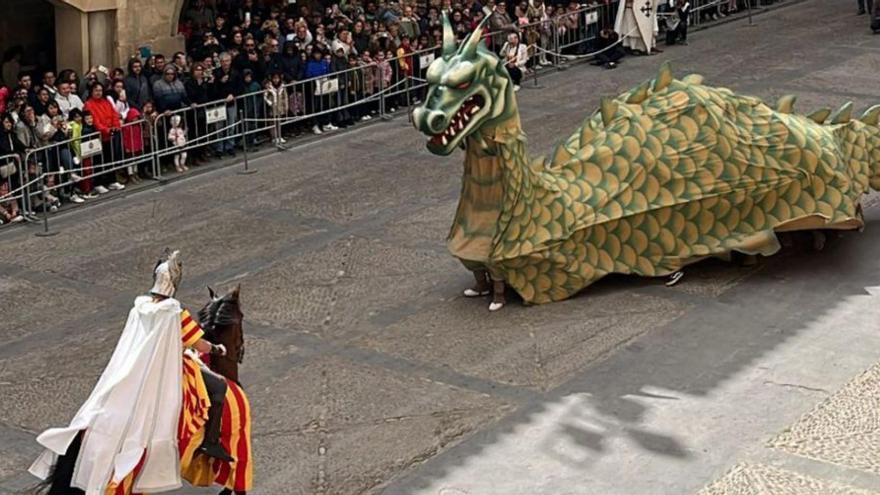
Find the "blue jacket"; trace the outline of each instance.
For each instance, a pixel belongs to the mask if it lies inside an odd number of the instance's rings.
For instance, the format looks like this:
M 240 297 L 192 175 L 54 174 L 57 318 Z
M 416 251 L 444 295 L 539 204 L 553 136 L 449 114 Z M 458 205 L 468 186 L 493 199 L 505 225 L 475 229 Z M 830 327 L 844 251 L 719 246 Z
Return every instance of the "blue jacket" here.
M 311 58 L 306 64 L 304 75 L 306 79 L 323 76 L 330 73 L 330 67 L 329 63 L 322 59 L 322 60 L 317 61 Z

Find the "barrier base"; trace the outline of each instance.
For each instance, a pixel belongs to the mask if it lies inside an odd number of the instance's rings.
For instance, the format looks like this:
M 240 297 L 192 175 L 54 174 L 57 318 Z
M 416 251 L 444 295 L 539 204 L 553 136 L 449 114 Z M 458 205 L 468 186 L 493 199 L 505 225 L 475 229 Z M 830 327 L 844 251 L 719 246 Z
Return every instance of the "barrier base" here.
M 51 237 L 56 235 L 60 232 L 56 231 L 42 231 L 35 233 L 35 236 L 40 237 Z
M 241 170 L 236 173 L 239 175 L 250 175 L 258 172 L 258 170 L 256 169 L 248 169 L 244 170 Z

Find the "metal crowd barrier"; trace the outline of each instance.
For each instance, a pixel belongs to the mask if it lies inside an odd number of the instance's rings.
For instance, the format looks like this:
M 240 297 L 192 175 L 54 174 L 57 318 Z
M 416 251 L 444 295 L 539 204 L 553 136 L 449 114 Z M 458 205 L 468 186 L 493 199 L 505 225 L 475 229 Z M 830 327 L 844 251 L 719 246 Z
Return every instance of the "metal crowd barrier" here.
M 5 224 L 27 220 L 25 200 L 26 196 L 24 192 L 27 186 L 22 168 L 21 158 L 18 154 L 0 155 L 0 223 Z
M 190 152 L 234 153 L 240 147 L 245 153 L 245 171 L 247 167 L 247 150 L 266 138 L 281 148 L 285 128 L 296 124 L 329 129 L 328 124 L 364 120 L 374 117 L 388 118 L 397 108 L 410 107 L 425 98 L 427 68 L 439 53 L 438 46 L 312 78 L 283 84 L 280 90 L 261 89 L 235 98 L 194 105 L 125 124 L 110 135 L 92 134 L 63 140 L 29 151 L 22 157 L 12 155 L 0 158 L 0 181 L 10 193 L 0 196 L 0 201 L 14 199 L 26 218 L 32 219 L 41 211 L 48 231 L 47 217 L 58 205 L 58 199 L 91 196 L 98 185 L 106 186 L 116 181 L 115 176 L 137 174 L 158 180 L 163 178 L 163 168 L 184 162 Z M 619 1 L 557 12 L 548 19 L 512 27 L 508 30 L 484 33 L 488 48 L 498 51 L 510 32 L 518 33 L 529 54 L 528 69 L 534 77 L 545 58 L 559 70 L 565 61 L 592 57 L 599 51 L 591 51 L 601 29 L 613 26 Z M 699 18 L 699 11 L 718 7 L 730 0 L 696 0 L 693 16 Z M 177 127 L 184 129 L 182 140 L 172 141 L 171 131 Z M 17 173 L 4 175 L 4 163 L 12 163 Z

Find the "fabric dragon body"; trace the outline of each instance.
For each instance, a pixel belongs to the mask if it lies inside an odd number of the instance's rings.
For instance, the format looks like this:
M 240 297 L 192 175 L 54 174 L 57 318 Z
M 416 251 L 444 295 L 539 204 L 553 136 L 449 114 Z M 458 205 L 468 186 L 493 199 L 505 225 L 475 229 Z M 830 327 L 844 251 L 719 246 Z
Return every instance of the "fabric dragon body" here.
M 869 108 L 860 119 L 851 119 L 851 102 L 832 115 L 826 108 L 807 116 L 792 113 L 794 97 L 783 97 L 774 110 L 756 98 L 734 94 L 729 89 L 706 86 L 697 74 L 677 80 L 665 63 L 655 78 L 615 98 L 603 99 L 600 110 L 560 144 L 548 159 L 528 160 L 511 82 L 500 60 L 482 46 L 478 30 L 458 48 L 452 36 L 444 37 L 443 55 L 428 70 L 429 91 L 424 104 L 413 112 L 415 126 L 430 137 L 428 150 L 445 156 L 458 146 L 466 149 L 462 195 L 449 239 L 450 250 L 471 270 L 484 269 L 516 290 L 528 304 L 563 300 L 610 273 L 658 276 L 673 273 L 688 264 L 710 256 L 723 256 L 733 252 L 769 255 L 779 250 L 776 232 L 821 229 L 859 229 L 864 226 L 859 199 L 871 189 L 880 189 L 880 105 Z

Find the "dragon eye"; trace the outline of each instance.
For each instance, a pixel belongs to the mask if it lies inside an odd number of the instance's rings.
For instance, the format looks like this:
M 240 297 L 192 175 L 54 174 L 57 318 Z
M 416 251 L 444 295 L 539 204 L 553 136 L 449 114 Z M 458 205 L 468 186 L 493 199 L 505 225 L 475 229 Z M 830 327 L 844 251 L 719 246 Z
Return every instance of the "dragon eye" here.
M 456 88 L 462 90 L 466 89 L 470 86 L 470 82 L 465 82 L 456 86 Z

